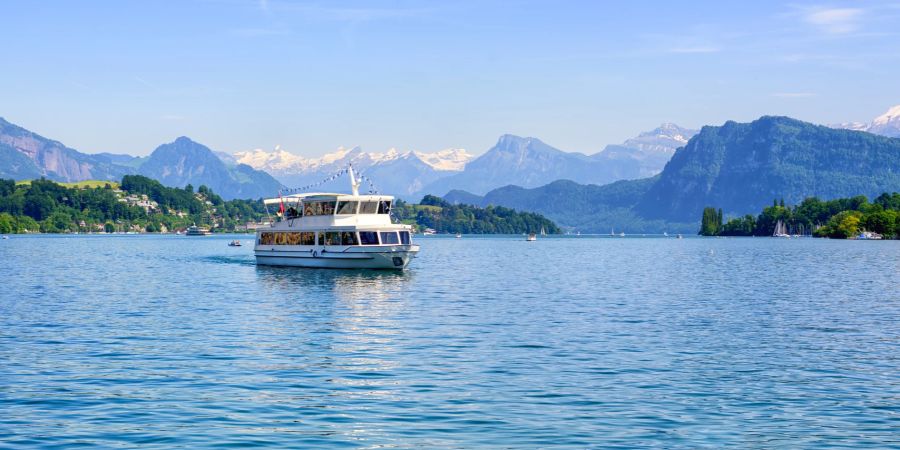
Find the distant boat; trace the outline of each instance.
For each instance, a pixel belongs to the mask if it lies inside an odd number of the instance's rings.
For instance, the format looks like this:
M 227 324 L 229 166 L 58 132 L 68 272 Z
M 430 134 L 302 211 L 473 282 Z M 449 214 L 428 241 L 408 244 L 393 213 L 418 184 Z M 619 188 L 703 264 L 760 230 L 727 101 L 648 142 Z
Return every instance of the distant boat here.
M 536 241 L 537 239 L 537 237 L 535 233 L 531 233 L 526 237 L 526 241 Z
M 9 237 L 4 235 L 3 237 L 2 235 L 2 239 L 5 240 L 9 239 Z
M 790 238 L 790 234 L 787 233 L 787 228 L 781 220 L 779 220 L 776 224 L 776 225 L 775 229 L 773 233 L 773 237 L 779 237 Z
M 436 234 L 436 232 L 435 230 L 430 228 L 426 228 L 423 232 L 422 234 L 425 235 L 432 235 Z
M 610 234 L 608 235 L 612 236 L 615 236 L 614 229 L 611 228 Z
M 625 237 L 625 233 L 624 232 L 620 232 L 619 236 L 621 237 Z
M 677 239 L 683 239 L 683 235 L 681 234 L 677 234 Z
M 544 227 L 542 226 L 540 231 L 540 235 L 542 236 L 546 236 L 546 232 Z
M 211 234 L 208 228 L 200 227 L 194 225 L 187 228 L 185 235 L 188 236 L 206 236 Z
M 663 235 L 664 237 L 668 237 L 669 236 L 667 232 L 664 232 Z
M 237 247 L 243 246 L 239 240 L 231 240 L 233 241 L 229 242 L 228 246 Z
M 461 238 L 463 236 L 459 233 L 458 233 L 454 236 L 457 238 Z

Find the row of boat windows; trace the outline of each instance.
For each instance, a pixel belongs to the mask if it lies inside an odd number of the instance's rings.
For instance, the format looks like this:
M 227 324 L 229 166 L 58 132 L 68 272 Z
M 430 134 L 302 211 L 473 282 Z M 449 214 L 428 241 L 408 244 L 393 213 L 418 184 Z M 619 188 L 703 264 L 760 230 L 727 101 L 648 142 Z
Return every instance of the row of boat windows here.
M 357 245 L 410 245 L 410 233 L 406 231 L 384 231 L 380 232 L 372 231 L 361 231 L 321 232 L 261 232 L 259 239 L 259 245 L 342 245 L 346 246 Z
M 288 209 L 288 217 L 331 215 L 337 214 L 341 215 L 364 214 L 389 214 L 391 209 L 391 201 L 327 201 L 314 201 L 303 203 L 302 208 L 298 210 L 297 208 L 292 207 Z

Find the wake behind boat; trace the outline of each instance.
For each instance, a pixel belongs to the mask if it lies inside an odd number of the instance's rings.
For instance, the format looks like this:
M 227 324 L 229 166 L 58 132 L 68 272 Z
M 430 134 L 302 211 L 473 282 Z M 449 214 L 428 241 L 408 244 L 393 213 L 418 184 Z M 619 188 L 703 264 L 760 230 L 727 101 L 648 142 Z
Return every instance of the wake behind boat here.
M 386 195 L 360 195 L 358 182 L 351 166 L 348 170 L 353 194 L 327 193 L 314 193 L 298 194 L 263 200 L 266 205 L 280 205 L 278 219 L 268 228 L 257 230 L 254 252 L 259 265 L 352 269 L 392 269 L 401 270 L 406 268 L 419 251 L 419 247 L 411 242 L 411 225 L 392 223 L 390 213 L 394 197 Z

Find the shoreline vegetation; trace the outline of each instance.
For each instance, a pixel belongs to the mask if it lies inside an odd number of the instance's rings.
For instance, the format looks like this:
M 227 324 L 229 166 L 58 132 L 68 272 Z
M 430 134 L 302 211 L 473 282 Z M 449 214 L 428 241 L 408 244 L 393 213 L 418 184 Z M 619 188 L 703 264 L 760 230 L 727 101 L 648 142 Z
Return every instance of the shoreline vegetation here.
M 861 196 L 824 201 L 814 197 L 807 198 L 797 206 L 785 206 L 783 199 L 763 209 L 759 216 L 747 215 L 725 221 L 721 210 L 709 206 L 703 210 L 699 235 L 706 236 L 773 236 L 778 232 L 785 235 L 806 236 L 837 239 L 855 239 L 862 234 L 864 239 L 900 239 L 900 193 L 882 193 L 870 202 L 866 196 Z
M 268 223 L 268 214 L 261 200 L 224 200 L 205 185 L 196 190 L 190 185 L 180 188 L 166 187 L 156 180 L 138 175 L 125 175 L 120 182 L 90 181 L 75 183 L 60 183 L 44 179 L 26 181 L 0 180 L 0 234 L 50 233 L 96 233 L 100 234 L 143 233 L 176 233 L 193 225 L 208 228 L 215 233 L 233 233 L 252 232 Z M 559 226 L 539 214 L 517 211 L 509 208 L 488 206 L 484 208 L 467 205 L 452 205 L 436 196 L 424 196 L 419 205 L 396 200 L 392 214 L 396 220 L 415 226 L 419 232 L 429 228 L 438 233 L 495 234 L 538 233 L 542 228 L 549 234 L 560 234 Z

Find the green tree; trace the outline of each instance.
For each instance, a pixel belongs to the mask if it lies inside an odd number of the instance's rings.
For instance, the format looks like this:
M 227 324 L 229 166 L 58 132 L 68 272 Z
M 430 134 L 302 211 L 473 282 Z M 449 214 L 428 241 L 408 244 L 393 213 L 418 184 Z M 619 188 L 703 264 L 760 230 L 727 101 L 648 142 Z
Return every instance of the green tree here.
M 701 222 L 701 226 L 699 234 L 705 236 L 715 236 L 719 233 L 721 225 L 720 219 L 721 215 L 721 211 L 711 207 L 706 207 L 703 211 Z
M 0 234 L 10 234 L 16 232 L 15 219 L 11 214 L 4 212 L 0 214 Z

